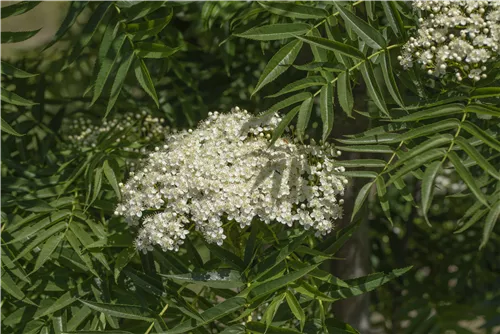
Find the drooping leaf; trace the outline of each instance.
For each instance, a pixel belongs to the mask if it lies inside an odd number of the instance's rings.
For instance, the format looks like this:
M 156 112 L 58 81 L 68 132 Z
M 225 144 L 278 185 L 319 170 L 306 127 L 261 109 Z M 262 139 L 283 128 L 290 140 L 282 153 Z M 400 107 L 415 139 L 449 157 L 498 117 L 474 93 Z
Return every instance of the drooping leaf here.
M 16 284 L 12 278 L 7 272 L 6 270 L 2 270 L 1 283 L 2 281 L 2 290 L 6 292 L 15 298 L 22 301 L 33 305 L 34 303 L 29 300 L 25 295 L 25 294 Z
M 311 93 L 307 92 L 302 92 L 287 98 L 275 104 L 269 108 L 266 112 L 259 116 L 260 117 L 267 117 L 289 106 L 303 101 L 311 97 Z
M 396 81 L 394 77 L 393 70 L 391 63 L 390 54 L 386 52 L 380 57 L 381 61 L 380 65 L 382 69 L 382 73 L 388 90 L 391 96 L 394 100 L 400 107 L 404 108 L 404 104 L 397 85 Z M 382 2 L 385 3 L 387 2 Z
M 335 41 L 323 38 L 311 36 L 297 36 L 295 37 L 311 45 L 317 46 L 324 49 L 331 51 L 338 52 L 352 57 L 356 59 L 364 59 L 365 57 L 363 53 L 357 49 L 349 45 L 345 44 Z
M 425 152 L 407 161 L 407 163 L 402 166 L 395 174 L 391 176 L 387 185 L 392 184 L 397 179 L 402 177 L 408 173 L 418 168 L 424 164 L 435 160 L 443 157 L 445 153 L 445 150 L 441 148 L 442 149 L 432 149 Z
M 15 130 L 2 118 L 1 119 L 1 131 L 9 134 L 15 136 L 24 136 L 24 134 L 21 134 L 19 133 Z
M 482 249 L 485 247 L 488 241 L 499 218 L 500 214 L 500 202 L 498 199 L 496 203 L 492 205 L 491 209 L 488 214 L 485 221 L 485 227 L 484 225 L 482 240 L 479 248 Z
M 289 111 L 285 117 L 283 117 L 279 124 L 276 127 L 273 132 L 269 146 L 270 145 L 271 146 L 275 143 L 278 138 L 280 138 L 288 124 L 293 120 L 299 111 L 301 106 L 297 106 L 290 111 Z M 308 94 L 311 96 L 307 99 L 312 98 L 312 94 Z
M 367 198 L 370 190 L 373 184 L 373 182 L 369 182 L 363 186 L 357 195 L 355 201 L 352 214 L 351 217 L 351 221 L 354 221 L 354 218 L 357 212 L 360 210 Z
M 152 13 L 165 5 L 165 1 L 137 1 L 137 3 L 131 6 L 127 6 L 127 7 L 123 9 L 122 13 L 127 17 L 128 21 L 133 21 L 141 18 Z M 121 3 L 125 3 L 129 4 L 131 1 L 120 1 Z
M 339 102 L 342 108 L 346 114 L 350 117 L 352 117 L 352 112 L 354 104 L 354 101 L 349 73 L 350 72 L 346 71 L 339 74 L 337 82 L 337 91 Z
M 270 2 L 266 1 L 259 2 L 259 4 L 270 12 L 279 15 L 293 18 L 306 19 L 319 19 L 327 17 L 328 13 L 323 9 L 312 6 L 302 5 L 291 3 Z
M 390 117 L 386 104 L 380 89 L 376 81 L 371 62 L 365 61 L 360 65 L 361 72 L 369 93 L 374 102 L 379 109 L 385 116 Z
M 120 252 L 116 258 L 114 269 L 114 273 L 115 281 L 117 281 L 120 274 L 123 269 L 132 259 L 137 253 L 137 249 L 133 246 L 131 246 L 124 249 Z
M 428 224 L 430 225 L 429 221 L 427 217 L 427 213 L 430 207 L 432 200 L 432 193 L 434 186 L 434 181 L 438 172 L 441 168 L 441 161 L 434 161 L 425 170 L 421 188 L 421 192 L 422 212 Z
M 248 322 L 246 325 L 246 329 L 250 331 L 250 333 L 267 334 L 298 334 L 302 333 L 296 330 L 284 327 L 272 326 L 267 326 L 264 324 L 259 322 L 253 321 L 252 322 Z
M 500 173 L 497 168 L 494 167 L 477 149 L 468 142 L 465 138 L 458 136 L 455 141 L 468 155 L 471 158 L 484 170 L 492 176 L 499 180 L 500 180 Z
M 109 99 L 104 117 L 106 118 L 109 113 L 112 109 L 116 102 L 119 96 L 126 77 L 128 73 L 134 59 L 134 54 L 132 50 L 129 50 L 123 57 L 119 65 L 112 85 Z
M 282 89 L 278 92 L 267 97 L 275 97 L 299 90 L 301 90 L 310 87 L 317 86 L 321 86 L 327 83 L 325 79 L 321 76 L 310 76 L 305 78 L 301 79 L 289 84 Z
M 145 91 L 154 101 L 157 107 L 159 108 L 159 104 L 157 94 L 148 69 L 146 65 L 142 59 L 137 59 L 135 66 L 135 74 L 138 81 L 141 86 Z
M 299 140 L 303 141 L 305 131 L 309 122 L 313 104 L 313 98 L 311 97 L 302 102 L 299 112 L 297 123 L 297 135 L 299 139 Z
M 455 103 L 454 104 L 450 104 L 443 106 L 439 106 L 426 109 L 420 111 L 414 112 L 408 115 L 394 120 L 396 122 L 402 122 L 417 121 L 426 119 L 433 118 L 448 116 L 454 114 L 462 113 L 464 110 L 464 104 Z
M 454 232 L 455 233 L 461 233 L 467 230 L 481 219 L 489 212 L 492 211 L 488 209 L 484 209 L 482 210 L 478 209 L 459 229 Z M 478 202 L 476 203 L 478 203 L 482 205 L 482 203 Z
M 390 1 L 381 2 L 386 18 L 389 24 L 395 35 L 399 38 L 403 37 L 405 34 L 405 29 L 404 24 L 397 8 L 394 2 Z
M 16 43 L 24 41 L 36 35 L 41 29 L 40 27 L 40 29 L 31 31 L 22 31 L 10 32 L 2 31 L 1 34 L 1 42 L 2 44 L 11 43 Z
M 278 309 L 285 297 L 285 293 L 283 293 L 276 297 L 275 297 L 269 305 L 264 313 L 264 321 L 266 325 L 266 327 L 269 327 L 272 323 Z
M 106 160 L 103 165 L 103 171 L 105 176 L 109 183 L 112 187 L 116 194 L 118 199 L 121 199 L 121 194 L 117 179 L 116 174 L 114 170 L 110 165 L 110 164 L 109 160 Z M 113 163 L 114 162 L 110 163 L 113 164 Z
M 285 72 L 288 68 L 295 60 L 302 46 L 302 41 L 294 40 L 284 46 L 273 56 L 265 67 L 253 92 L 252 95 L 256 93 L 266 85 L 275 80 L 279 76 Z
M 321 88 L 320 97 L 320 107 L 322 123 L 323 124 L 322 139 L 325 143 L 333 128 L 334 117 L 333 98 L 333 87 L 331 83 L 329 83 Z
M 311 28 L 309 24 L 301 23 L 281 23 L 277 24 L 274 24 L 257 27 L 252 28 L 242 33 L 238 34 L 234 34 L 235 36 L 245 38 L 262 41 L 277 40 L 289 38 L 293 37 L 295 35 L 302 35 L 308 32 L 310 28 Z
M 147 38 L 152 37 L 160 33 L 170 22 L 173 16 L 173 11 L 171 7 L 168 14 L 158 19 L 148 21 L 139 23 L 133 23 L 127 24 L 126 29 L 127 33 L 129 33 L 134 41 L 139 41 Z
M 376 50 L 378 50 L 386 47 L 387 44 L 383 36 L 379 31 L 357 16 L 340 5 L 334 1 L 334 4 L 337 9 L 347 25 L 356 32 L 356 33 L 367 45 Z
M 80 13 L 84 10 L 88 3 L 88 1 L 71 1 L 67 14 L 61 25 L 50 42 L 45 46 L 43 50 L 47 49 L 56 43 L 60 38 L 64 36 L 69 29 L 75 22 Z
M 25 13 L 29 11 L 38 5 L 41 1 L 21 1 L 11 5 L 5 6 L 2 7 L 1 12 L 1 19 L 6 18 L 12 16 L 16 16 Z
M 474 124 L 468 121 L 466 121 L 462 123 L 462 128 L 466 131 L 470 133 L 472 135 L 481 140 L 486 144 L 496 150 L 500 152 L 500 141 L 499 141 L 491 136 L 486 132 Z
M 390 206 L 389 201 L 387 197 L 387 192 L 384 178 L 382 176 L 378 176 L 380 177 L 377 177 L 375 182 L 376 184 L 378 197 L 383 211 L 390 223 L 393 224 L 390 212 Z
M 295 296 L 291 291 L 287 290 L 285 295 L 287 303 L 290 309 L 296 318 L 300 321 L 300 326 L 302 332 L 306 321 L 306 318 L 305 313 L 300 304 Z

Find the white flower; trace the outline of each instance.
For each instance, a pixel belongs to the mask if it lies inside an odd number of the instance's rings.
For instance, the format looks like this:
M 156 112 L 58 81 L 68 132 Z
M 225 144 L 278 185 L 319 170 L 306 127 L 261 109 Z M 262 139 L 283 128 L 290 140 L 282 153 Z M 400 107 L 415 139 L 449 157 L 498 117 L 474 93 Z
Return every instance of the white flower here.
M 136 171 L 122 188 L 123 199 L 116 209 L 115 214 L 124 216 L 130 224 L 140 224 L 141 228 L 136 242 L 137 248 L 144 251 L 151 250 L 153 245 L 158 245 L 165 250 L 178 250 L 191 226 L 202 233 L 207 242 L 221 245 L 226 237 L 222 225 L 233 220 L 242 227 L 248 226 L 257 218 L 266 223 L 277 222 L 289 226 L 299 223 L 306 229 L 315 229 L 318 236 L 332 232 L 334 220 L 342 216 L 342 209 L 336 197 L 343 195 L 346 178 L 339 174 L 345 170 L 334 163 L 333 157 L 337 155 L 333 147 L 327 144 L 320 146 L 311 141 L 311 145 L 298 144 L 289 139 L 280 139 L 269 148 L 269 136 L 281 119 L 275 115 L 256 118 L 236 107 L 228 114 L 213 113 L 195 129 L 168 135 L 165 147 L 149 154 L 142 167 Z
M 469 78 L 476 81 L 486 77 L 487 66 L 498 57 L 500 45 L 500 2 L 486 1 L 469 1 L 417 0 L 412 2 L 414 8 L 422 11 L 423 17 L 419 19 L 419 25 L 416 37 L 411 37 L 409 41 L 403 46 L 402 53 L 398 58 L 402 66 L 409 69 L 416 62 L 431 75 L 442 77 L 449 73 L 460 82 L 464 78 Z

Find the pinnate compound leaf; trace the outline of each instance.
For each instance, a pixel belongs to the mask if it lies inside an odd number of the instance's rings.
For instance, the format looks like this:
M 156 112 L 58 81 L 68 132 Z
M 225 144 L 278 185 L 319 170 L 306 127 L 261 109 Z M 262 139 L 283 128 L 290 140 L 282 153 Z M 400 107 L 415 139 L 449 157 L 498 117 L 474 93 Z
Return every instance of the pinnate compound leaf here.
M 376 29 L 360 18 L 337 3 L 335 1 L 334 3 L 337 9 L 344 20 L 344 21 L 367 45 L 376 50 L 378 50 L 386 47 L 387 44 L 385 39 L 381 33 Z
M 488 202 L 485 196 L 479 187 L 467 168 L 463 164 L 461 160 L 455 152 L 452 151 L 448 152 L 448 157 L 451 162 L 454 166 L 456 171 L 468 187 L 478 200 L 486 206 L 489 206 Z
M 432 149 L 425 152 L 419 155 L 414 157 L 406 162 L 395 174 L 391 176 L 387 185 L 389 185 L 399 178 L 427 163 L 443 157 L 445 153 L 445 150 L 441 148 L 437 149 Z
M 75 22 L 80 13 L 84 10 L 88 3 L 88 1 L 71 1 L 69 9 L 67 14 L 61 25 L 50 42 L 44 47 L 44 51 L 56 43 L 60 38 L 64 36 L 69 29 Z
M 319 19 L 324 18 L 328 16 L 328 12 L 321 8 L 317 8 L 312 6 L 301 5 L 292 3 L 285 3 L 264 1 L 260 1 L 259 4 L 270 12 L 279 15 L 293 18 L 308 19 Z
M 308 32 L 311 27 L 309 24 L 301 23 L 278 23 L 280 24 L 275 24 L 256 27 L 250 29 L 242 33 L 238 34 L 234 34 L 235 36 L 250 39 L 262 41 L 277 40 L 289 38 L 293 37 L 295 35 L 302 35 Z
M 326 141 L 333 128 L 334 117 L 333 98 L 333 87 L 331 83 L 329 83 L 321 88 L 320 95 L 320 105 L 321 117 L 323 125 L 322 140 Z
M 493 204 L 491 209 L 488 214 L 485 221 L 485 226 L 484 226 L 482 239 L 479 249 L 483 249 L 486 245 L 499 218 L 500 214 L 500 200 L 497 201 L 497 202 Z
M 265 67 L 253 92 L 252 95 L 256 93 L 266 85 L 273 81 L 287 70 L 289 66 L 293 64 L 302 46 L 302 41 L 294 40 L 287 44 L 282 47 L 271 59 Z
M 345 44 L 335 41 L 319 37 L 309 36 L 295 36 L 296 38 L 309 44 L 315 46 L 331 51 L 338 52 L 357 59 L 364 59 L 365 57 L 363 53 L 357 49 L 349 45 Z

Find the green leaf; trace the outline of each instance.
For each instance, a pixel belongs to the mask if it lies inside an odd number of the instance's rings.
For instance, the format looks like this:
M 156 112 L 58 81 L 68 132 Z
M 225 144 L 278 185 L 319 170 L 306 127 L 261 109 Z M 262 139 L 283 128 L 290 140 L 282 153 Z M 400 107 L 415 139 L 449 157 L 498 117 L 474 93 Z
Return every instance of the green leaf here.
M 41 243 L 48 239 L 48 238 L 53 236 L 53 235 L 66 229 L 67 225 L 65 222 L 60 222 L 38 234 L 37 235 L 35 239 L 28 244 L 30 245 L 24 245 L 24 246 L 17 255 L 15 259 L 14 260 L 16 261 L 23 257 Z
M 274 279 L 253 285 L 249 287 L 250 292 L 253 296 L 250 302 L 252 302 L 266 295 L 269 295 L 275 291 L 289 284 L 298 280 L 316 268 L 320 264 L 313 264 L 315 265 L 308 266 L 298 270 Z
M 2 118 L 1 119 L 1 131 L 9 134 L 15 136 L 24 136 L 24 134 L 21 134 L 16 131 Z
M 134 54 L 132 50 L 131 50 L 124 55 L 118 68 L 113 82 L 109 99 L 104 117 L 105 119 L 115 104 L 119 96 L 129 70 L 134 59 Z
M 21 1 L 11 5 L 5 6 L 2 7 L 1 12 L 1 19 L 6 18 L 12 16 L 16 16 L 25 13 L 29 11 L 38 5 L 41 1 Z
M 404 36 L 406 31 L 402 19 L 396 6 L 393 1 L 383 1 L 381 3 L 387 20 L 396 37 L 400 38 Z
M 296 103 L 301 102 L 311 97 L 311 93 L 307 92 L 302 92 L 287 98 L 277 103 L 272 106 L 266 111 L 261 115 L 257 116 L 263 118 L 273 114 L 287 107 Z
M 163 7 L 166 2 L 164 1 L 137 1 L 138 3 L 132 6 L 128 6 L 123 9 L 122 13 L 127 17 L 129 22 L 139 19 L 154 12 L 155 11 L 160 8 Z M 122 2 L 129 3 L 129 1 L 119 1 Z
M 112 304 L 100 303 L 83 300 L 80 299 L 80 302 L 92 309 L 103 313 L 108 315 L 113 316 L 120 318 L 135 320 L 140 320 L 150 322 L 155 321 L 154 316 L 150 310 L 140 306 L 134 305 Z
M 295 40 L 287 44 L 282 47 L 271 59 L 265 67 L 254 90 L 252 96 L 266 85 L 273 81 L 279 76 L 285 72 L 288 68 L 295 60 L 302 46 L 302 42 Z
M 55 235 L 48 239 L 42 247 L 37 259 L 34 267 L 33 272 L 35 272 L 42 267 L 44 263 L 48 260 L 57 247 L 61 241 L 63 239 L 64 235 L 62 232 L 61 234 Z
M 474 90 L 472 94 L 471 98 L 475 98 L 478 99 L 483 98 L 496 97 L 500 96 L 500 87 L 482 87 Z
M 320 97 L 320 107 L 321 117 L 323 125 L 322 139 L 325 143 L 327 139 L 333 128 L 334 117 L 333 98 L 333 87 L 331 83 L 329 83 L 321 88 Z
M 484 115 L 489 116 L 500 117 L 500 108 L 497 108 L 494 106 L 486 104 L 478 104 L 472 103 L 466 106 L 465 112 L 470 112 L 475 113 L 479 115 Z
M 327 293 L 330 297 L 338 299 L 343 299 L 351 297 L 356 296 L 369 292 L 390 281 L 393 279 L 402 275 L 409 271 L 412 267 L 412 266 L 404 268 L 392 270 L 389 274 L 377 273 L 363 277 L 345 281 L 349 286 L 349 288 L 343 288 L 332 291 Z
M 262 323 L 253 321 L 251 322 L 246 323 L 246 330 L 250 331 L 250 333 L 275 334 L 299 334 L 302 333 L 289 328 L 283 327 L 271 326 L 267 326 Z
M 240 271 L 243 271 L 245 268 L 244 262 L 235 254 L 219 246 L 212 244 L 208 244 L 209 243 L 206 244 L 211 253 L 221 260 L 223 262 L 231 266 L 231 267 Z
M 114 273 L 115 281 L 116 283 L 121 272 L 137 253 L 137 250 L 135 246 L 131 246 L 124 249 L 117 255 L 114 268 Z
M 2 88 L 1 91 L 1 101 L 15 105 L 20 106 L 31 106 L 39 104 L 29 100 L 28 100 L 16 94 L 17 93 L 7 91 L 7 90 Z
M 427 109 L 422 110 L 417 112 L 414 112 L 406 116 L 393 120 L 395 122 L 401 122 L 418 121 L 426 119 L 433 118 L 448 116 L 453 114 L 464 113 L 464 104 L 453 103 L 455 104 L 450 104 L 443 106 L 439 106 Z
M 2 290 L 13 296 L 15 298 L 22 301 L 32 305 L 34 305 L 34 303 L 29 300 L 25 295 L 23 291 L 19 288 L 5 269 L 2 270 L 1 281 L 1 286 Z
M 276 97 L 282 95 L 299 90 L 301 90 L 309 87 L 326 85 L 325 84 L 327 83 L 325 79 L 321 76 L 311 76 L 301 79 L 289 84 L 282 89 L 278 92 L 267 97 Z
M 400 155 L 398 161 L 394 163 L 388 168 L 386 172 L 390 172 L 394 170 L 402 165 L 406 162 L 414 157 L 426 152 L 436 147 L 440 147 L 448 144 L 452 142 L 453 136 L 449 134 L 445 134 L 443 135 L 439 134 L 432 137 L 420 144 L 412 148 L 406 153 Z
M 432 194 L 434 186 L 434 181 L 436 176 L 438 172 L 441 168 L 441 161 L 434 161 L 425 170 L 421 188 L 421 193 L 422 211 L 425 219 L 430 227 L 430 223 L 427 217 L 427 213 L 430 207 L 432 200 Z
M 303 101 L 300 107 L 299 114 L 297 122 L 297 135 L 299 139 L 299 140 L 303 141 L 305 131 L 309 122 L 313 104 L 313 97 L 311 97 Z
M 387 43 L 382 35 L 378 30 L 371 26 L 366 22 L 351 12 L 347 10 L 335 2 L 333 3 L 337 9 L 342 17 L 344 21 L 367 45 L 376 50 L 378 50 L 386 47 Z
M 339 102 L 342 108 L 346 114 L 350 117 L 352 117 L 352 113 L 354 102 L 352 91 L 351 83 L 349 74 L 348 70 L 339 74 L 337 82 L 338 88 L 337 86 L 337 91 Z
M 353 159 L 351 160 L 345 160 L 334 162 L 335 167 L 336 166 L 342 166 L 350 168 L 381 168 L 385 167 L 386 163 L 386 161 L 385 160 L 377 159 Z
M 479 249 L 483 249 L 486 245 L 500 216 L 500 201 L 498 201 L 494 204 L 493 204 L 491 209 L 488 214 L 485 221 L 485 225 L 483 231 L 483 235 L 481 243 Z
M 114 170 L 110 165 L 110 164 L 109 160 L 106 160 L 103 165 L 103 171 L 106 178 L 112 187 L 116 194 L 118 199 L 121 199 L 121 194 L 116 175 Z M 111 163 L 116 165 L 117 164 L 113 162 L 115 161 L 111 161 Z
M 464 231 L 468 229 L 476 223 L 484 216 L 489 212 L 491 212 L 491 210 L 487 209 L 482 209 L 484 210 L 479 210 L 472 215 L 469 220 L 462 225 L 459 229 L 454 232 L 455 234 L 464 232 Z M 476 202 L 478 203 L 482 205 L 480 202 Z
M 375 172 L 371 171 L 346 171 L 342 173 L 343 176 L 357 178 L 375 178 L 379 175 Z
M 1 61 L 1 73 L 5 75 L 10 76 L 17 78 L 27 78 L 39 75 L 37 74 L 33 74 L 17 68 L 11 65 L 4 61 Z M 2 12 L 3 14 L 3 10 L 2 8 Z
M 252 28 L 242 33 L 238 34 L 234 34 L 234 36 L 250 39 L 262 41 L 277 40 L 289 38 L 293 37 L 293 35 L 302 35 L 308 32 L 311 27 L 309 24 L 301 23 L 280 23 L 278 24 L 274 24 L 257 27 Z
M 134 41 L 142 40 L 156 35 L 160 33 L 170 22 L 173 16 L 173 12 L 172 8 L 169 8 L 169 14 L 166 15 L 159 19 L 151 20 L 145 22 L 139 23 L 133 23 L 127 24 L 126 29 L 127 33 L 129 33 Z
M 63 37 L 68 30 L 75 22 L 80 13 L 84 10 L 88 3 L 88 1 L 71 1 L 67 14 L 61 25 L 50 42 L 45 46 L 43 50 L 47 49 L 53 45 L 62 37 Z
M 120 56 L 120 51 L 124 43 L 126 38 L 124 34 L 122 34 L 115 39 L 112 43 L 104 58 L 99 58 L 100 69 L 99 69 L 95 83 L 94 90 L 94 94 L 91 103 L 92 106 L 97 100 L 101 94 L 108 79 L 111 73 L 113 67 L 116 62 Z
M 227 299 L 222 302 L 217 304 L 213 307 L 203 312 L 200 316 L 202 320 L 193 319 L 187 320 L 173 328 L 165 332 L 164 334 L 182 334 L 191 332 L 194 329 L 212 322 L 236 311 L 244 306 L 246 302 L 245 298 L 239 297 L 238 296 Z
M 278 309 L 285 297 L 285 293 L 283 293 L 276 297 L 275 297 L 269 305 L 264 313 L 264 321 L 266 325 L 266 327 L 269 327 L 272 323 Z
M 394 77 L 393 68 L 391 63 L 390 56 L 389 52 L 386 52 L 380 57 L 381 61 L 380 65 L 382 69 L 382 73 L 388 90 L 391 96 L 398 105 L 404 108 L 404 104 L 397 85 L 396 81 Z M 384 4 L 385 2 L 381 2 Z
M 293 18 L 306 19 L 319 19 L 327 17 L 328 13 L 324 9 L 311 6 L 308 6 L 291 3 L 269 2 L 268 1 L 264 2 L 259 2 L 259 4 L 270 12 L 279 15 Z
M 432 149 L 412 158 L 401 168 L 393 175 L 391 176 L 389 181 L 387 185 L 391 184 L 396 180 L 404 176 L 409 172 L 418 168 L 424 164 L 430 161 L 434 161 L 435 160 L 443 157 L 445 153 L 445 149 Z
M 390 142 L 395 143 L 408 140 L 416 138 L 426 136 L 455 128 L 459 126 L 460 122 L 456 119 L 452 118 L 453 119 L 446 119 L 442 121 L 430 124 L 416 128 L 404 133 L 390 141 L 387 141 L 388 144 Z
M 468 132 L 472 135 L 481 140 L 486 144 L 496 150 L 500 152 L 500 141 L 497 140 L 484 131 L 480 128 L 474 124 L 468 121 L 466 121 L 462 123 L 462 128 Z
M 94 180 L 92 192 L 92 197 L 90 203 L 93 203 L 97 198 L 99 196 L 102 184 L 102 178 L 103 172 L 102 167 L 99 167 L 95 169 Z
M 90 308 L 86 306 L 81 307 L 83 308 L 78 309 L 78 311 L 76 311 L 76 307 L 75 306 L 75 311 L 73 312 L 73 316 L 68 322 L 67 327 L 67 331 L 71 331 L 76 330 L 76 329 L 92 312 Z
M 66 61 L 64 68 L 66 68 L 72 64 L 80 55 L 82 51 L 87 45 L 91 40 L 107 13 L 113 2 L 103 1 L 97 7 L 93 12 L 92 15 L 88 21 L 80 34 L 80 38 L 74 47 L 71 53 Z
M 479 187 L 475 182 L 473 177 L 468 170 L 464 165 L 456 153 L 452 151 L 448 152 L 448 157 L 454 166 L 456 171 L 462 179 L 467 185 L 468 187 L 478 200 L 486 206 L 489 206 L 488 202 L 485 196 Z
M 295 296 L 291 291 L 287 290 L 285 295 L 287 303 L 290 309 L 296 318 L 300 321 L 300 326 L 302 332 L 305 324 L 306 318 L 304 311 L 300 305 L 300 304 Z
M 2 44 L 9 43 L 16 43 L 24 41 L 36 35 L 41 29 L 40 27 L 40 29 L 31 31 L 24 31 L 8 32 L 2 31 L 1 34 L 1 42 Z
M 77 297 L 73 296 L 73 293 L 72 293 L 68 291 L 60 297 L 48 307 L 45 309 L 40 313 L 36 312 L 34 316 L 36 319 L 50 314 L 51 315 L 60 310 L 67 307 L 77 300 Z
M 21 241 L 24 241 L 24 239 L 29 237 L 41 230 L 69 216 L 71 212 L 68 210 L 61 210 L 55 212 L 48 217 L 36 222 L 36 223 L 21 230 L 17 232 L 13 233 L 14 239 L 7 243 L 10 244 Z M 21 221 L 16 227 L 18 228 L 26 223 L 30 222 L 32 219 L 37 218 L 37 214 L 26 218 L 26 220 Z
M 320 71 L 340 72 L 344 72 L 348 69 L 342 64 L 328 62 L 324 62 L 318 61 L 320 62 L 313 62 L 303 65 L 293 65 L 293 67 L 300 70 L 309 71 Z
M 292 120 L 296 116 L 300 109 L 300 106 L 297 106 L 290 111 L 289 111 L 285 117 L 283 117 L 279 124 L 276 127 L 273 132 L 269 146 L 271 146 L 275 143 L 278 138 L 280 138 L 285 129 Z M 312 98 L 312 94 L 308 94 L 311 96 L 308 98 Z
M 135 66 L 135 74 L 138 81 L 141 86 L 145 91 L 154 101 L 157 107 L 159 108 L 159 104 L 157 94 L 148 69 L 146 65 L 142 59 L 137 59 Z
M 245 284 L 243 280 L 240 272 L 232 270 L 226 269 L 221 269 L 216 271 L 200 272 L 195 272 L 184 274 L 167 275 L 161 274 L 161 276 L 171 279 L 179 283 L 186 283 L 193 284 L 215 288 L 220 289 L 228 289 L 239 288 Z
M 357 212 L 360 210 L 367 198 L 370 190 L 374 182 L 369 182 L 363 186 L 356 197 L 354 204 L 353 211 L 351 217 L 351 222 L 354 221 L 354 218 Z
M 348 152 L 379 153 L 389 153 L 389 154 L 393 153 L 393 149 L 390 146 L 386 145 L 360 145 L 356 146 L 336 146 L 337 149 L 343 151 Z
M 311 36 L 295 36 L 296 38 L 309 44 L 315 46 L 331 51 L 338 52 L 352 57 L 358 59 L 366 59 L 363 53 L 357 49 L 349 45 L 345 44 L 335 41 L 323 38 Z
M 169 47 L 162 43 L 141 42 L 136 44 L 136 52 L 139 57 L 144 58 L 151 58 L 158 59 L 167 58 L 172 55 L 176 53 L 180 48 L 173 48 Z
M 370 61 L 365 61 L 360 65 L 362 75 L 364 79 L 368 91 L 373 101 L 383 114 L 390 118 L 389 112 L 387 108 L 386 104 L 380 89 L 376 81 L 372 66 Z
M 492 176 L 499 180 L 500 180 L 500 173 L 498 172 L 498 168 L 496 168 L 474 147 L 464 138 L 459 136 L 459 137 L 455 138 L 455 142 L 466 152 L 469 157 L 476 161 L 479 166 L 488 173 Z
M 382 176 L 377 176 L 375 183 L 376 181 L 377 192 L 382 209 L 387 218 L 391 224 L 392 225 L 394 224 L 393 223 L 390 212 L 390 208 L 389 201 L 387 195 L 386 187 L 384 179 Z

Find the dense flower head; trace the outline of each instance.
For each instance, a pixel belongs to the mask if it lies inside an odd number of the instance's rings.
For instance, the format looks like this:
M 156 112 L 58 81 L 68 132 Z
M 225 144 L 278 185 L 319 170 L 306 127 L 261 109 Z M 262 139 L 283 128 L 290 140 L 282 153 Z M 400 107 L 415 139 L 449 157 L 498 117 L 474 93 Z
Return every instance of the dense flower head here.
M 317 235 L 328 234 L 334 227 L 334 220 L 342 216 L 342 197 L 347 179 L 341 175 L 345 169 L 337 165 L 333 158 L 340 153 L 328 144 L 318 145 L 312 139 L 310 144 L 306 145 L 288 138 L 279 139 L 270 147 L 269 137 L 281 119 L 276 115 L 254 117 L 236 107 L 229 113 L 213 113 L 194 130 L 185 130 L 168 136 L 163 147 L 157 147 L 145 160 L 143 166 L 133 173 L 126 184 L 121 184 L 123 199 L 116 209 L 115 214 L 124 216 L 130 224 L 141 226 L 136 243 L 137 248 L 145 252 L 157 244 L 164 250 L 177 250 L 192 227 L 201 232 L 207 242 L 221 245 L 226 237 L 223 226 L 226 222 L 236 222 L 242 227 L 249 226 L 255 218 L 267 223 L 277 222 L 291 227 L 295 222 L 307 229 L 313 228 Z
M 404 46 L 401 54 L 398 58 L 405 68 L 411 67 L 416 62 L 431 75 L 441 77 L 449 73 L 455 76 L 456 80 L 461 81 L 466 78 L 474 81 L 478 81 L 487 77 L 488 65 L 498 57 L 500 50 L 500 2 L 484 1 L 454 1 L 432 0 L 428 1 L 419 0 L 411 2 L 415 8 L 422 11 L 423 16 L 419 20 L 419 26 L 416 36 L 411 38 Z

